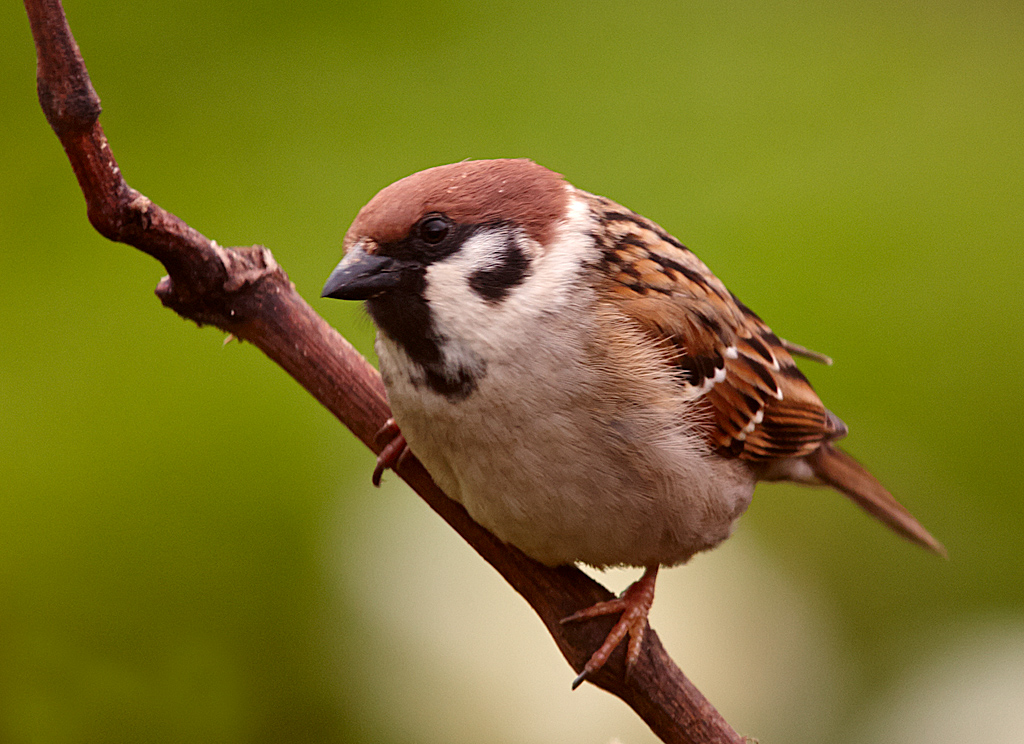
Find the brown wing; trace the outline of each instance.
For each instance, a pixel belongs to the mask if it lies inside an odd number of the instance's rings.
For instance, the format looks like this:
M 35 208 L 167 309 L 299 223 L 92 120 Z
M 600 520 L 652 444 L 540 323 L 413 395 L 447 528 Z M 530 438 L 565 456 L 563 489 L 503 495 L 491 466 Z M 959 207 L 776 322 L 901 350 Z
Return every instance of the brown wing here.
M 780 340 L 760 318 L 736 299 L 696 256 L 656 224 L 606 199 L 595 197 L 603 221 L 597 233 L 603 252 L 602 268 L 610 301 L 668 349 L 682 385 L 706 405 L 714 424 L 708 431 L 709 442 L 719 453 L 755 462 L 804 456 L 816 450 L 823 442 L 843 437 L 847 427 L 825 407 L 795 364 L 787 346 L 798 353 L 803 349 Z

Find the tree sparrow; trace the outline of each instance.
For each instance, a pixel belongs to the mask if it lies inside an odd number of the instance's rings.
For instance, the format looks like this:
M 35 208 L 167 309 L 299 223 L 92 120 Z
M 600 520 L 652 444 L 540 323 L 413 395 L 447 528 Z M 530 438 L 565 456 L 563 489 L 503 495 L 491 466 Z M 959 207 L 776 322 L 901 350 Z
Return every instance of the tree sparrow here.
M 462 162 L 423 170 L 386 187 L 361 209 L 344 239 L 345 256 L 326 282 L 322 296 L 363 301 L 378 330 L 376 348 L 395 423 L 374 477 L 410 448 L 442 489 L 496 536 L 546 565 L 639 566 L 646 571 L 620 598 L 583 610 L 562 622 L 621 612 L 620 619 L 573 686 L 601 667 L 628 633 L 627 670 L 638 658 L 659 567 L 677 565 L 725 540 L 750 502 L 757 480 L 785 480 L 833 487 L 903 536 L 940 554 L 945 550 L 877 480 L 833 442 L 848 433 L 842 421 L 826 409 L 793 360 L 793 355 L 831 361 L 778 337 L 689 250 L 657 224 L 605 198 L 575 188 L 557 174 L 524 158 Z

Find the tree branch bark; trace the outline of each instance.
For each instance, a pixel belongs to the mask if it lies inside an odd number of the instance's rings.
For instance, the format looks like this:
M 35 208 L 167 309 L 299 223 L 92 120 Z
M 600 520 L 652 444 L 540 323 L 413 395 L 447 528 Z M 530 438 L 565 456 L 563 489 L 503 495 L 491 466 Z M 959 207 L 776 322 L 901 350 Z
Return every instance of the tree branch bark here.
M 390 414 L 379 373 L 341 336 L 328 325 L 298 294 L 269 251 L 262 246 L 223 248 L 126 185 L 99 123 L 100 104 L 59 0 L 25 0 L 37 50 L 37 86 L 42 109 L 64 148 L 85 197 L 89 221 L 106 238 L 134 246 L 159 260 L 168 272 L 155 289 L 163 305 L 200 325 L 213 325 L 254 344 L 295 379 L 375 453 L 381 448 L 373 437 Z M 559 619 L 612 595 L 604 588 L 574 567 L 547 568 L 500 541 L 474 522 L 460 505 L 444 496 L 415 458 L 406 458 L 397 473 L 521 594 L 539 615 L 570 665 L 578 672 L 606 636 L 614 617 L 562 626 Z M 743 740 L 677 668 L 653 631 L 648 632 L 640 658 L 628 681 L 624 676 L 624 654 L 621 646 L 591 682 L 626 701 L 663 741 L 684 744 L 742 744 Z

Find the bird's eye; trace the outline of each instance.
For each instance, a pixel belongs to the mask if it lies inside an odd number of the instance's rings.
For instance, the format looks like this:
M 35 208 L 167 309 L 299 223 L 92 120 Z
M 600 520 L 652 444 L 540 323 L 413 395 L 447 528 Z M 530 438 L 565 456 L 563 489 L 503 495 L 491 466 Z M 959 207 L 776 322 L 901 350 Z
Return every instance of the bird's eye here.
M 448 234 L 450 227 L 448 220 L 442 216 L 438 215 L 429 215 L 423 219 L 420 223 L 418 232 L 421 239 L 427 243 L 432 244 L 437 244 L 443 241 Z

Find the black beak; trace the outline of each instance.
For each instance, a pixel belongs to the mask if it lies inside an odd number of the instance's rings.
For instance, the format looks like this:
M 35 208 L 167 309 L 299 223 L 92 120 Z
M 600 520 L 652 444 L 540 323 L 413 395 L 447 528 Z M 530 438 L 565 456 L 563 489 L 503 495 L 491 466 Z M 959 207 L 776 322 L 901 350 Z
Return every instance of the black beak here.
M 367 253 L 357 248 L 344 258 L 330 275 L 322 291 L 322 297 L 350 300 L 366 300 L 380 295 L 399 286 L 403 277 L 403 266 L 395 258 Z

